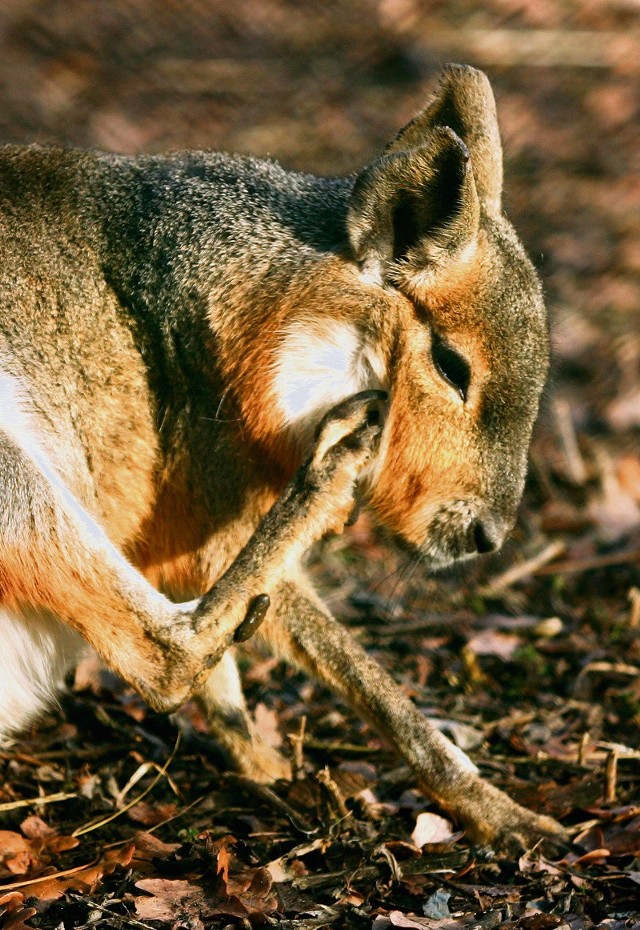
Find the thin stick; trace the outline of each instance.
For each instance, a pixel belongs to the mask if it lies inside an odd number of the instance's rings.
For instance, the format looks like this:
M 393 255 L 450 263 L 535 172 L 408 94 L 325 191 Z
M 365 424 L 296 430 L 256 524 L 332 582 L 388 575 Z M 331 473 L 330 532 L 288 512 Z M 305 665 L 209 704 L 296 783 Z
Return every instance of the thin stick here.
M 308 836 L 318 833 L 318 828 L 313 828 L 305 818 L 297 812 L 294 808 L 281 798 L 268 786 L 258 783 L 247 777 L 236 773 L 230 772 L 225 775 L 225 781 L 237 784 L 249 792 L 253 793 L 257 798 L 285 815 L 296 830 Z
M 605 768 L 605 803 L 615 803 L 616 799 L 618 759 L 618 752 L 614 749 L 608 753 Z
M 492 733 L 496 730 L 504 726 L 518 727 L 529 723 L 536 718 L 536 712 L 521 712 L 501 717 L 488 723 L 483 728 L 485 733 Z M 495 754 L 492 754 L 492 758 L 495 758 Z
M 202 795 L 189 804 L 178 812 L 156 824 L 149 828 L 146 832 L 148 833 L 152 833 L 156 830 L 181 817 L 206 799 L 207 795 Z
M 377 639 L 422 632 L 427 630 L 442 629 L 450 631 L 460 626 L 469 625 L 471 618 L 467 613 L 456 615 L 429 615 L 418 618 L 386 623 L 367 632 L 373 634 Z
M 489 597 L 499 593 L 510 587 L 525 577 L 542 573 L 541 569 L 560 555 L 566 551 L 566 545 L 561 539 L 550 543 L 538 554 L 512 567 L 478 590 L 481 597 Z M 555 568 L 551 565 L 550 572 Z
M 122 915 L 118 914 L 109 908 L 92 900 L 90 905 L 91 909 L 96 909 L 108 915 L 112 918 L 120 923 L 140 928 L 144 930 L 155 930 L 150 924 L 144 923 L 128 915 Z M 86 898 L 80 895 L 72 895 L 69 896 L 79 901 L 86 902 Z
M 636 587 L 632 587 L 628 592 L 628 596 L 631 606 L 628 623 L 629 627 L 633 629 L 640 627 L 640 589 Z
M 78 793 L 69 793 L 59 792 L 53 794 L 37 798 L 19 800 L 0 804 L 0 813 L 34 805 L 55 803 L 69 799 L 78 797 Z
M 585 765 L 585 761 L 587 756 L 588 747 L 590 739 L 590 735 L 589 731 L 584 731 L 581 738 L 578 749 L 577 757 L 577 761 L 579 765 Z
M 586 483 L 588 475 L 586 466 L 579 447 L 570 407 L 566 401 L 558 399 L 554 405 L 555 422 L 571 481 L 576 485 L 582 486 Z
M 39 758 L 23 753 L 17 752 L 8 752 L 5 750 L 0 750 L 0 759 L 8 761 L 16 761 L 38 767 L 41 766 L 42 762 Z
M 379 755 L 381 751 L 379 746 L 370 746 L 321 740 L 308 737 L 304 741 L 305 748 L 329 754 L 341 754 L 356 758 Z
M 336 782 L 332 777 L 328 765 L 325 768 L 318 771 L 316 777 L 326 790 L 334 804 L 340 818 L 345 818 L 350 816 L 350 812 L 346 805 L 345 800 Z
M 14 890 L 40 883 L 46 882 L 78 873 L 95 866 L 101 862 L 100 857 L 89 862 L 78 866 L 52 873 L 42 875 L 36 878 L 29 879 L 7 884 L 0 884 L 0 893 L 9 890 Z
M 297 734 L 289 734 L 289 738 L 293 752 L 293 768 L 295 780 L 301 780 L 305 778 L 304 763 L 304 747 L 307 715 L 303 715 L 300 720 L 299 730 Z
M 174 747 L 169 757 L 164 765 L 158 771 L 158 773 L 147 788 L 124 806 L 110 815 L 102 819 L 79 828 L 71 834 L 75 837 L 80 836 L 97 829 L 111 822 L 129 810 L 145 797 L 166 774 L 168 769 L 174 758 L 181 742 L 181 733 L 179 730 Z
M 623 564 L 640 561 L 640 548 L 601 556 L 596 556 L 581 560 L 567 560 L 550 565 L 542 566 L 535 571 L 535 575 L 578 573 Z

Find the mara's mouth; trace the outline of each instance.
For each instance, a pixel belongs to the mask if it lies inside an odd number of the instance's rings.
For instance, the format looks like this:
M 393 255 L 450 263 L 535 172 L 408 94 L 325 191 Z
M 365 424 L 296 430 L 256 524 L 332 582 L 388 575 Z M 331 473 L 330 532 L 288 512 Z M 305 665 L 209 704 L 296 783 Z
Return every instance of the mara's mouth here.
M 445 572 L 459 564 L 473 559 L 476 553 L 470 552 L 463 552 L 460 547 L 456 546 L 454 551 L 449 547 L 445 547 L 441 544 L 435 546 L 431 540 L 427 540 L 425 544 L 419 545 L 407 539 L 398 533 L 390 532 L 381 526 L 381 537 L 391 543 L 408 558 L 410 562 L 420 566 L 426 573 L 435 574 Z
M 395 545 L 412 558 L 418 560 L 429 571 L 438 571 L 446 569 L 458 563 L 470 560 L 479 555 L 495 551 L 499 548 L 502 540 L 497 538 L 489 520 L 484 522 L 477 516 L 481 508 L 474 501 L 456 500 L 433 508 L 425 518 L 420 540 L 411 539 L 403 533 L 401 529 L 386 527 L 383 521 L 379 523 L 383 536 L 392 539 Z

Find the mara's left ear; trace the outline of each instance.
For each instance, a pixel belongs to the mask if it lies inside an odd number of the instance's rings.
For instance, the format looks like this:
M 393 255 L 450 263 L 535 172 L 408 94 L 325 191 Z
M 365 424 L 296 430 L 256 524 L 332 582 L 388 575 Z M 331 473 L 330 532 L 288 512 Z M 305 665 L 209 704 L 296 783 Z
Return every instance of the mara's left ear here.
M 487 76 L 481 71 L 466 65 L 447 64 L 440 76 L 438 89 L 431 101 L 422 112 L 403 128 L 388 148 L 388 152 L 404 151 L 424 144 L 434 127 L 445 126 L 453 130 L 464 143 L 469 151 L 472 169 L 479 198 L 487 212 L 497 214 L 501 213 L 501 201 L 503 182 L 502 151 L 494 96 Z
M 480 209 L 467 147 L 453 130 L 447 127 L 436 127 L 423 136 L 418 146 L 386 153 L 366 168 L 356 179 L 348 207 L 347 230 L 354 257 L 369 278 L 378 281 L 394 278 L 394 272 L 404 274 L 447 266 L 477 237 Z

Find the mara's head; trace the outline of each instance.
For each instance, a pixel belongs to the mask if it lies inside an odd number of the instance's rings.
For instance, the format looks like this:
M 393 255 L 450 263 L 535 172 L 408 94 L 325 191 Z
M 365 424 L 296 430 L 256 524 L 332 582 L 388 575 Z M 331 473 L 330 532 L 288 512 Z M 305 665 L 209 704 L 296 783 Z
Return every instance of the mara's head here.
M 372 477 L 371 501 L 383 523 L 426 556 L 433 565 L 442 565 L 462 557 L 499 548 L 513 524 L 524 483 L 529 442 L 548 365 L 548 336 L 546 315 L 536 274 L 502 211 L 502 155 L 494 102 L 488 79 L 476 70 L 454 66 L 445 69 L 436 98 L 398 137 L 383 156 L 358 177 L 352 193 L 348 221 L 350 244 L 363 277 L 384 290 L 394 288 L 393 310 L 398 322 L 390 338 L 387 368 L 391 403 L 379 461 Z
M 528 447 L 548 366 L 547 320 L 537 276 L 502 208 L 502 154 L 494 101 L 488 79 L 475 68 L 448 65 L 433 100 L 357 178 L 350 189 L 346 219 L 346 248 L 322 263 L 296 290 L 295 309 L 287 315 L 271 376 L 270 389 L 275 408 L 298 436 L 341 398 L 368 388 L 383 388 L 389 392 L 389 407 L 379 455 L 368 479 L 368 498 L 381 523 L 438 567 L 463 557 L 499 548 L 514 522 L 525 479 Z
M 525 480 L 529 442 L 548 368 L 548 326 L 538 278 L 514 231 L 502 212 L 502 154 L 493 94 L 485 74 L 467 67 L 451 66 L 444 71 L 436 97 L 420 115 L 402 131 L 383 156 L 358 177 L 352 193 L 348 221 L 349 239 L 363 277 L 403 295 L 394 303 L 398 320 L 387 367 L 391 403 L 380 458 L 372 477 L 371 501 L 382 522 L 437 565 L 499 548 L 514 523 Z

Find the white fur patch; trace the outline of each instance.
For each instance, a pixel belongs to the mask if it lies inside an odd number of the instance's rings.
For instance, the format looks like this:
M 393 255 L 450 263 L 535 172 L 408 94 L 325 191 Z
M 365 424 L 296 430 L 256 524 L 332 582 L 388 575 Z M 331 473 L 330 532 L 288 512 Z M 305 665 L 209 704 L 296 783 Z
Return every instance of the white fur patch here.
M 2 644 L 0 651 L 0 744 L 4 737 L 22 729 L 34 719 L 55 700 L 56 695 L 63 688 L 65 674 L 77 660 L 86 645 L 79 635 L 44 612 L 28 611 L 18 614 L 5 608 L 0 608 L 0 625 Z
M 64 687 L 64 676 L 86 646 L 80 635 L 47 613 L 28 609 L 20 613 L 0 607 L 0 741 L 9 734 L 25 727 L 55 700 L 56 694 Z M 41 447 L 29 413 L 29 398 L 18 379 L 0 369 L 0 429 L 12 440 L 45 472 L 46 478 L 55 480 L 54 474 Z
M 28 410 L 30 405 L 27 395 L 18 379 L 0 369 L 0 427 L 26 451 L 33 457 L 39 449 L 34 434 Z
M 213 712 L 221 705 L 228 706 L 244 710 L 246 706 L 239 673 L 234 657 L 231 652 L 227 650 L 218 663 L 212 670 L 205 683 L 199 690 L 199 694 L 207 707 Z
M 287 426 L 303 431 L 316 424 L 324 413 L 341 401 L 361 391 L 369 389 L 385 389 L 387 381 L 386 365 L 378 352 L 353 325 L 336 321 L 315 321 L 297 322 L 289 329 L 278 353 L 274 368 L 273 387 L 279 409 Z
M 374 259 L 366 261 L 359 274 L 363 283 L 380 287 L 384 287 L 384 278 L 380 259 Z

